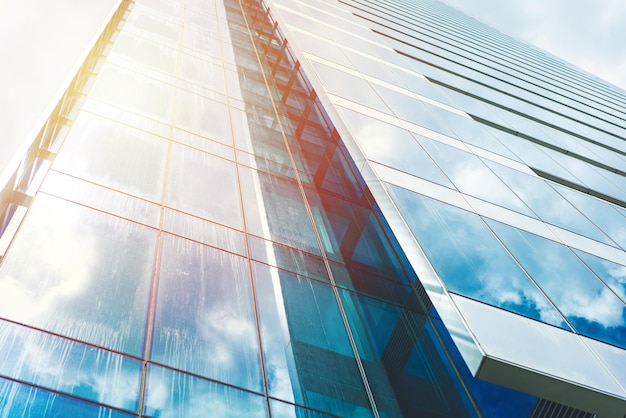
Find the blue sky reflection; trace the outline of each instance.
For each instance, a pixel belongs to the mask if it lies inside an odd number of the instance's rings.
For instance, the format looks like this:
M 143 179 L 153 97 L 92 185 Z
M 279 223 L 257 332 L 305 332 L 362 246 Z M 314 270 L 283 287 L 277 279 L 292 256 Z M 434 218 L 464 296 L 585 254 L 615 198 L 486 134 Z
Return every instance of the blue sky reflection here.
M 138 355 L 142 353 L 150 283 L 156 239 L 156 231 L 138 224 L 40 193 L 25 220 L 20 231 L 0 269 L 0 316 L 111 349 Z
M 121 355 L 87 346 L 70 340 L 3 321 L 0 321 L 0 352 L 4 353 L 0 361 L 0 374 L 15 379 L 105 404 L 132 411 L 136 410 L 139 392 L 140 362 Z M 4 410 L 3 404 L 0 410 Z
M 497 240 L 477 215 L 392 185 L 387 185 L 392 197 L 415 237 L 422 244 L 427 256 L 448 290 L 474 299 L 560 327 L 568 328 L 559 314 L 519 267 Z
M 626 305 L 606 286 L 564 245 L 530 233 L 493 221 L 486 221 L 528 273 L 579 333 L 626 349 Z
M 167 365 L 214 379 L 258 391 L 262 391 L 262 384 L 259 353 L 247 262 L 245 258 L 167 234 L 163 241 L 162 261 L 160 269 L 152 359 Z

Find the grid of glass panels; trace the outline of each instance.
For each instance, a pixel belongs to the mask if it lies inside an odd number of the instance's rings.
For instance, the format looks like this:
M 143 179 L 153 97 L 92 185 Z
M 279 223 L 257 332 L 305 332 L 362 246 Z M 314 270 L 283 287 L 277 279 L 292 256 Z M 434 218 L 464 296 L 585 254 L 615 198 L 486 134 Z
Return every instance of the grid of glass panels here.
M 494 225 L 510 223 L 505 215 L 478 212 L 486 222 L 468 212 L 389 186 L 389 192 L 447 288 L 454 292 L 518 312 L 509 298 L 535 312 L 525 314 L 533 318 L 575 330 L 583 335 L 625 348 L 626 304 L 608 283 L 615 282 L 618 268 L 613 275 L 590 268 L 567 247 L 590 251 L 591 246 L 596 257 L 608 257 L 602 263 L 623 263 L 624 209 L 625 185 L 623 139 L 612 133 L 614 139 L 596 142 L 608 135 L 596 119 L 606 117 L 578 106 L 575 119 L 596 129 L 593 134 L 572 130 L 572 123 L 562 118 L 562 110 L 545 108 L 544 102 L 528 97 L 526 104 L 516 99 L 516 81 L 503 81 L 501 88 L 492 80 L 522 73 L 525 66 L 501 68 L 489 74 L 491 82 L 475 74 L 482 67 L 473 63 L 457 69 L 459 57 L 468 54 L 468 47 L 460 47 L 466 40 L 453 41 L 448 34 L 436 35 L 451 30 L 457 22 L 435 30 L 427 21 L 447 18 L 454 22 L 463 21 L 463 16 L 435 2 L 423 2 L 433 9 L 390 2 L 379 3 L 350 1 L 356 11 L 375 20 L 374 27 L 388 23 L 387 33 L 398 36 L 410 33 L 412 42 L 391 42 L 399 51 L 408 55 L 423 42 L 431 43 L 426 50 L 439 58 L 422 60 L 417 68 L 438 85 L 448 87 L 446 93 L 452 102 L 471 113 L 473 103 L 488 108 L 482 124 L 439 107 L 431 109 L 439 118 L 438 125 L 427 120 L 418 121 L 402 114 L 403 102 L 385 92 L 381 96 L 398 118 L 509 159 L 523 162 L 531 171 L 491 155 L 483 156 L 459 143 L 454 147 L 443 143 L 439 137 L 412 132 L 403 142 L 403 147 L 424 151 L 459 192 L 542 221 L 558 230 L 555 234 L 547 231 L 539 236 L 529 226 L 516 233 Z M 526 292 L 508 292 L 491 271 L 496 270 L 507 276 L 509 285 L 517 283 L 511 269 L 518 270 L 526 282 L 542 293 L 542 303 Z M 447 183 L 432 178 L 437 169 L 430 164 L 417 164 L 411 174 L 450 187 Z M 383 146 L 367 155 L 370 160 L 398 168 L 394 161 L 389 161 Z M 342 114 L 352 128 L 364 125 L 363 116 L 346 110 Z M 482 47 L 507 51 L 514 63 L 520 60 L 518 51 L 489 42 Z M 459 290 L 455 280 L 462 280 L 465 286 L 474 286 L 485 281 L 492 290 Z M 453 55 L 435 39 L 445 35 L 447 42 L 459 50 Z M 545 94 L 547 86 L 526 87 L 526 94 Z M 610 306 L 606 317 L 591 313 L 599 305 Z M 383 122 L 369 118 L 370 127 L 361 130 L 375 131 Z M 554 104 L 570 93 L 566 90 L 548 102 Z M 616 248 L 619 252 L 589 243 L 588 239 Z M 567 296 L 558 277 L 568 277 Z M 416 26 L 399 25 L 411 17 L 415 18 Z M 471 245 L 465 238 L 481 242 L 485 249 Z M 407 88 L 418 94 L 423 91 L 407 82 Z M 467 271 L 476 271 L 471 282 L 467 283 Z M 504 299 L 497 301 L 488 296 L 492 291 Z M 557 184 L 543 180 L 536 173 L 554 179 Z M 546 251 L 551 255 L 550 260 L 538 261 Z M 448 262 L 451 258 L 463 264 L 454 267 Z M 484 65 L 488 66 L 502 58 L 491 58 Z M 511 263 L 511 268 L 499 265 L 504 259 Z M 452 134 L 441 130 L 440 123 L 448 127 Z M 473 60 L 481 55 L 471 49 Z M 446 201 L 432 192 L 431 198 Z M 490 112 L 497 106 L 504 111 Z M 493 215 L 500 224 L 490 221 Z M 431 216 L 439 222 L 427 221 Z M 425 22 L 416 18 L 427 16 Z M 582 79 L 588 85 L 593 81 Z
M 626 193 L 620 186 L 626 179 L 621 173 L 591 164 L 588 157 L 572 157 L 565 147 L 591 145 L 561 132 L 562 149 L 547 148 L 504 131 L 478 123 L 466 114 L 446 107 L 448 103 L 462 109 L 460 92 L 445 90 L 398 68 L 399 63 L 411 68 L 411 62 L 400 56 L 389 63 L 376 62 L 371 53 L 361 53 L 358 61 L 353 58 L 358 55 L 348 47 L 340 45 L 341 37 L 352 38 L 352 45 L 359 41 L 358 36 L 350 34 L 329 23 L 317 30 L 317 25 L 328 13 L 296 1 L 280 6 L 287 22 L 298 12 L 311 11 L 310 25 L 327 45 L 340 47 L 347 58 L 358 63 L 351 67 L 332 62 L 324 47 L 309 58 L 330 93 L 339 97 L 339 114 L 358 142 L 365 157 L 371 161 L 402 172 L 505 209 L 499 213 L 482 213 L 484 217 L 495 216 L 497 221 L 507 223 L 506 211 L 514 211 L 531 221 L 540 220 L 557 229 L 557 233 L 545 232 L 543 237 L 558 241 L 561 230 L 572 232 L 561 246 L 590 248 L 589 239 L 623 251 L 624 219 L 624 208 L 616 204 Z M 528 309 L 527 316 L 571 329 L 570 309 L 555 301 L 559 296 L 541 286 L 541 277 L 534 277 L 532 268 L 526 267 L 516 254 L 524 250 L 513 248 L 472 214 L 445 215 L 450 208 L 416 210 L 419 198 L 404 198 L 390 187 L 389 192 L 418 240 L 423 246 L 435 268 L 450 290 L 456 289 L 454 280 L 467 281 L 466 272 L 474 270 L 476 274 L 468 287 L 483 281 L 493 290 L 459 291 L 463 295 L 502 307 L 509 306 L 506 298 L 498 302 L 486 294 L 507 294 L 498 280 L 489 280 L 490 271 L 497 270 L 509 278 L 514 270 L 530 288 L 513 299 L 527 308 L 509 308 L 520 313 Z M 588 286 L 603 286 L 598 289 L 616 309 L 608 323 L 596 317 L 594 331 L 584 330 L 585 335 L 623 347 L 626 342 L 617 337 L 623 327 L 626 309 L 618 295 L 602 282 L 617 280 L 604 274 L 594 275 L 590 272 Z M 539 178 L 525 163 L 539 153 L 543 154 L 540 167 L 576 182 L 589 186 L 603 196 L 612 196 L 616 199 L 599 199 Z M 483 249 L 473 255 L 464 250 L 470 245 L 461 238 L 475 240 L 480 236 L 492 255 L 487 255 Z M 457 273 L 445 272 L 451 260 L 466 260 L 456 268 Z M 588 307 L 597 302 L 579 295 L 576 300 Z M 373 72 L 372 67 L 380 67 L 378 78 L 352 70 Z M 572 260 L 583 275 L 586 267 L 576 256 Z M 477 225 L 462 233 L 452 225 Z M 441 229 L 436 229 L 430 218 L 441 219 Z M 614 165 L 623 159 L 619 153 L 612 153 Z M 492 265 L 486 260 L 497 260 L 512 266 Z M 532 121 L 513 115 L 519 121 L 531 126 Z M 429 196 L 446 202 L 435 190 Z M 456 248 L 465 253 L 462 257 L 454 256 Z M 401 184 L 389 174 L 386 181 Z M 536 271 L 537 276 L 550 274 L 545 270 Z M 360 42 L 373 49 L 378 46 L 372 43 Z M 419 100 L 419 95 L 426 95 L 430 100 Z M 542 297 L 530 296 L 531 289 Z M 421 224 L 410 220 L 414 217 L 420 218 Z M 398 18 L 388 10 L 388 18 Z M 370 13 L 377 7 L 373 6 L 366 11 Z M 617 263 L 625 257 L 611 260 Z
M 479 416 L 493 410 L 524 417 L 533 406 L 535 398 L 473 380 L 390 233 L 345 148 L 277 28 L 260 3 L 143 0 L 132 3 L 108 46 L 106 59 L 97 66 L 92 91 L 84 93 L 62 144 L 50 159 L 52 163 L 0 265 L 0 411 L 3 416 L 137 416 L 306 417 Z
M 626 304 L 623 272 L 626 268 L 626 199 L 624 92 L 490 29 L 436 1 L 380 1 L 358 0 L 305 2 L 297 0 L 274 0 L 269 2 L 296 45 L 296 53 L 316 75 L 327 99 L 333 104 L 333 117 L 356 141 L 350 150 L 374 190 L 382 179 L 382 201 L 392 200 L 385 215 L 399 217 L 421 248 L 446 291 L 599 341 L 619 357 L 626 347 Z M 596 352 L 615 382 L 624 375 L 606 355 Z

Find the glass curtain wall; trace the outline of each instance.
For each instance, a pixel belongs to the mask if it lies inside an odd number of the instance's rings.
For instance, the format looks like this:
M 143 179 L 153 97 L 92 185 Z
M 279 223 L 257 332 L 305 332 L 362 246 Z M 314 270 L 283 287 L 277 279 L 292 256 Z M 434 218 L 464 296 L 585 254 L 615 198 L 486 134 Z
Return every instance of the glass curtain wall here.
M 473 379 L 394 239 L 337 134 L 267 9 L 257 1 L 140 0 L 125 5 L 85 85 L 71 95 L 80 98 L 53 131 L 62 131 L 41 175 L 41 187 L 22 203 L 25 211 L 8 239 L 0 267 L 0 415 L 10 417 L 72 416 L 91 417 L 188 417 L 192 416 L 269 417 L 527 416 L 537 399 Z

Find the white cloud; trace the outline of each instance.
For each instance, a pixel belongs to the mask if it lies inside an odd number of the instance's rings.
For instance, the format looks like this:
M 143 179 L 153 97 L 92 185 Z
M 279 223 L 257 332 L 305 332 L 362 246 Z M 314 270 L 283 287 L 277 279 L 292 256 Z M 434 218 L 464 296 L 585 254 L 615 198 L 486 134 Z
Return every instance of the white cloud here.
M 21 239 L 15 242 L 13 252 L 17 254 L 31 252 L 38 255 L 29 263 L 24 263 L 22 259 L 16 256 L 6 263 L 0 278 L 0 315 L 29 324 L 49 324 L 52 313 L 59 312 L 62 305 L 77 297 L 88 289 L 92 270 L 96 264 L 98 255 L 96 242 L 92 236 L 80 233 L 71 218 L 73 214 L 52 209 L 50 219 L 57 219 L 56 223 L 39 222 L 36 227 L 23 228 Z M 63 231 L 58 224 L 67 226 Z
M 139 377 L 140 369 L 138 363 L 125 362 L 120 355 L 95 349 L 75 342 L 2 322 L 0 326 L 0 348 L 6 357 L 0 363 L 1 373 L 11 377 L 64 392 L 87 397 L 93 400 L 124 408 L 131 408 L 135 404 L 139 386 Z
M 148 413 L 165 418 L 184 416 L 196 417 L 206 416 L 209 410 L 211 416 L 222 417 L 265 417 L 266 413 L 263 407 L 262 398 L 229 388 L 223 387 L 221 385 L 178 373 L 165 371 L 160 373 L 158 367 L 151 370 L 149 385 L 147 406 Z

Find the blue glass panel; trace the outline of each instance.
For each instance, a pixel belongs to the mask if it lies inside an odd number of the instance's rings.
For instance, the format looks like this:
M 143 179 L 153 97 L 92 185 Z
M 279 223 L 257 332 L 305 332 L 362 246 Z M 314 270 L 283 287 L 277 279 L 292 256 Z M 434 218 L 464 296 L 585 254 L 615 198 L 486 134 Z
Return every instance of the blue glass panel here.
M 346 149 L 340 144 L 329 158 L 329 145 L 323 146 L 323 152 L 319 149 L 319 160 L 314 160 L 312 164 L 319 164 L 317 171 L 310 169 L 318 179 L 316 179 L 316 186 L 319 193 L 331 193 L 353 202 L 358 200 L 363 196 L 364 180 L 355 175 L 355 168 L 354 163 L 351 158 L 347 157 L 348 153 Z M 306 162 L 308 167 L 312 165 L 310 157 Z M 318 180 L 322 172 L 324 174 L 321 182 Z M 323 170 L 328 163 L 325 173 Z M 306 147 L 305 143 L 302 147 Z
M 594 273 L 622 299 L 626 304 L 626 266 L 619 264 L 610 261 L 584 252 L 576 249 L 572 249 Z
M 371 417 L 372 413 L 357 365 L 332 288 L 322 283 L 281 271 L 271 267 L 255 263 L 254 268 L 256 292 L 258 303 L 264 353 L 266 362 L 269 391 L 271 396 L 337 415 L 355 417 Z
M 342 290 L 341 295 L 344 306 L 375 398 L 376 404 L 383 417 L 416 417 L 429 416 L 457 418 L 478 416 L 463 385 L 449 363 L 446 354 L 438 348 L 439 343 L 427 316 Z
M 389 242 L 385 239 L 380 238 L 385 235 L 382 227 L 372 210 L 366 210 L 366 216 L 361 219 L 362 223 L 362 230 L 355 236 L 343 237 L 347 238 L 342 244 L 345 250 L 350 245 L 349 241 L 352 239 L 356 240 L 355 246 L 350 258 L 343 260 L 349 265 L 357 265 L 366 268 L 370 268 L 377 274 L 391 280 L 395 280 L 407 284 L 411 281 L 404 269 L 407 266 L 401 264 Z
M 370 295 L 389 302 L 402 305 L 408 304 L 414 295 L 414 291 L 411 286 L 403 284 L 393 280 L 389 280 L 387 276 L 380 276 L 365 268 L 361 269 L 354 265 L 350 266 L 331 262 L 330 266 L 336 285 L 345 288 Z M 413 307 L 413 309 L 419 309 L 419 305 Z
M 454 138 L 455 134 L 444 124 L 440 118 L 429 110 L 427 105 L 416 99 L 416 97 L 407 92 L 407 94 L 402 93 L 389 89 L 385 87 L 376 85 L 374 88 L 377 92 L 399 118 Z
M 262 391 L 262 383 L 259 352 L 247 259 L 187 240 L 166 234 L 163 239 L 152 356 L 154 361 L 197 374 L 253 390 Z
M 0 416 L 10 418 L 72 417 L 91 418 L 127 418 L 136 416 L 114 410 L 75 399 L 0 378 Z
M 623 249 L 626 249 L 626 219 L 620 212 L 619 208 L 607 202 L 588 195 L 556 184 L 551 185 L 574 206 L 579 210 Z
M 262 418 L 267 417 L 266 405 L 264 397 L 196 377 L 157 366 L 150 366 L 149 370 L 147 394 L 144 413 L 152 417 L 182 418 L 211 416 L 223 418 Z
M 625 191 L 619 187 L 625 181 L 623 177 L 617 174 L 592 165 L 586 162 L 570 156 L 562 154 L 550 149 L 546 149 L 545 152 L 561 165 L 581 180 L 577 183 L 618 199 L 623 199 Z
M 614 243 L 570 203 L 560 195 L 542 179 L 493 162 L 487 163 L 526 204 L 544 221 L 603 242 L 614 245 Z
M 80 344 L 73 341 L 4 321 L 0 321 L 0 374 L 4 376 L 116 407 L 132 411 L 136 410 L 139 391 L 139 380 L 141 372 L 141 362 L 121 355 Z
M 626 307 L 622 301 L 589 270 L 566 246 L 533 234 L 493 221 L 488 221 L 489 225 L 534 280 L 579 333 L 612 344 L 626 348 Z
M 282 402 L 276 400 L 270 399 L 270 403 L 271 415 L 274 418 L 328 418 L 336 416 L 334 415 L 326 415 L 326 414 L 301 407 L 295 405 Z
M 519 267 L 476 214 L 469 212 L 388 184 L 388 189 L 412 232 L 449 291 L 453 292 L 536 319 L 561 327 L 568 328 L 560 315 Z
M 104 347 L 137 355 L 142 353 L 156 241 L 156 231 L 138 224 L 40 193 L 36 199 L 0 269 L 0 316 Z
M 571 175 L 571 173 L 556 163 L 541 150 L 543 147 L 518 136 L 493 128 L 489 128 L 491 133 L 495 136 L 518 156 L 526 165 L 552 174 L 568 180 L 577 181 L 577 179 Z
M 451 361 L 450 366 L 455 365 L 455 372 L 459 373 L 467 388 L 471 393 L 474 400 L 477 404 L 484 417 L 495 418 L 528 418 L 537 400 L 536 397 L 481 380 L 473 377 L 471 373 L 452 339 L 447 328 L 440 319 L 432 319 L 433 330 L 444 344 L 434 344 L 437 351 L 443 354 L 444 346 L 447 355 L 451 356 Z
M 240 166 L 241 185 L 244 203 L 244 208 L 247 228 L 250 233 L 309 252 L 319 254 L 320 251 L 303 196 L 296 182 Z M 287 216 L 290 222 L 284 222 Z
M 328 90 L 334 94 L 359 103 L 365 106 L 385 112 L 390 112 L 383 101 L 367 81 L 360 77 L 315 61 L 311 61 L 316 70 L 325 83 Z M 331 45 L 324 45 L 321 49 L 319 45 L 312 50 L 328 49 Z
M 339 108 L 340 113 L 353 134 L 358 140 L 359 144 L 365 155 L 369 159 L 405 172 L 448 187 L 452 187 L 450 182 L 424 150 L 414 139 L 410 133 L 404 129 L 391 125 L 349 109 Z
M 532 213 L 526 206 L 483 162 L 480 158 L 473 154 L 459 149 L 421 136 L 415 135 L 417 139 L 452 181 L 459 191 L 533 217 Z
M 438 107 L 430 105 L 425 105 L 429 108 L 446 123 L 448 127 L 457 134 L 456 136 L 465 142 L 498 154 L 511 158 L 515 158 L 513 154 L 497 139 L 491 135 L 489 131 L 481 124 L 471 119 Z
M 250 235 L 248 235 L 248 239 L 249 247 L 252 259 L 301 275 L 315 279 L 329 282 L 330 280 L 324 260 L 321 256 L 311 254 L 289 246 L 282 245 Z

